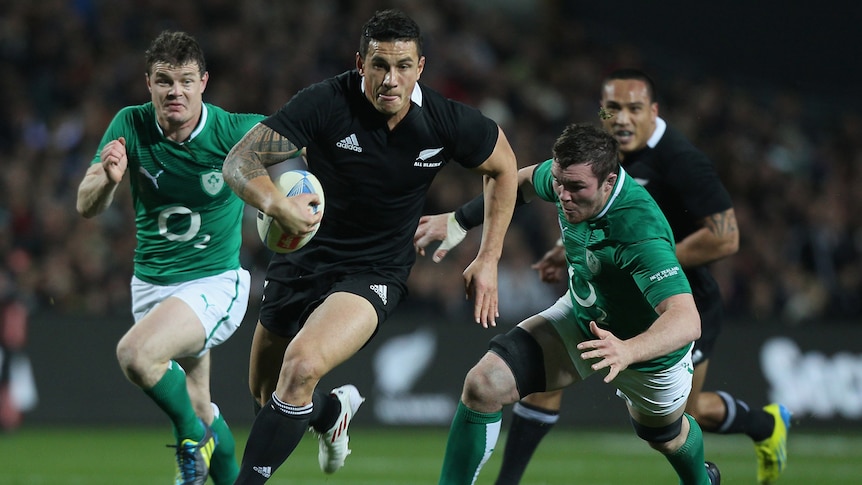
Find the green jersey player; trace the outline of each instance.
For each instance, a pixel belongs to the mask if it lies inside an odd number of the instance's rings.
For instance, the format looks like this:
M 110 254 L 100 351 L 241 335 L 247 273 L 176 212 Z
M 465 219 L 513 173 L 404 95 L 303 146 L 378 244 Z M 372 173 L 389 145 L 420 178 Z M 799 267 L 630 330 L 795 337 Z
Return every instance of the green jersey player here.
M 652 197 L 618 165 L 618 145 L 613 136 L 592 125 L 578 124 L 568 126 L 553 146 L 553 159 L 519 170 L 520 199 L 524 202 L 536 197 L 556 204 L 565 247 L 569 276 L 569 291 L 555 305 L 491 340 L 487 354 L 467 373 L 458 409 L 452 423 L 439 484 L 451 485 L 472 484 L 494 448 L 502 420 L 502 407 L 532 393 L 560 389 L 597 373 L 614 386 L 625 404 L 636 434 L 665 456 L 684 485 L 717 485 L 721 479 L 715 465 L 705 461 L 702 434 L 697 422 L 683 412 L 692 382 L 691 345 L 700 333 L 700 321 L 688 282 L 675 255 L 672 231 Z
M 209 78 L 202 51 L 195 39 L 184 32 L 164 32 L 155 39 L 146 54 L 146 80 L 152 101 L 120 110 L 107 129 L 78 191 L 77 209 L 84 217 L 93 217 L 108 208 L 124 175 L 128 171 L 135 212 L 137 243 L 132 281 L 132 304 L 135 323 L 118 343 L 117 358 L 126 377 L 145 392 L 170 418 L 176 439 L 177 484 L 205 484 L 210 471 L 216 485 L 233 484 L 238 472 L 232 434 L 210 396 L 210 349 L 224 341 L 240 326 L 248 303 L 250 275 L 239 263 L 243 203 L 224 182 L 221 169 L 225 157 L 236 142 L 264 116 L 231 113 L 201 100 Z

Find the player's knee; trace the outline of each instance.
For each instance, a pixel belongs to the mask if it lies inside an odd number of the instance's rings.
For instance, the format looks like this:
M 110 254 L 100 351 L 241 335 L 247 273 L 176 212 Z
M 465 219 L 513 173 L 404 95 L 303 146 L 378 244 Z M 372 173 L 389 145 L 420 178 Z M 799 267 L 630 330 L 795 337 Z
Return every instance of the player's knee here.
M 532 335 L 521 327 L 515 327 L 506 333 L 498 335 L 492 338 L 489 344 L 489 352 L 498 356 L 506 365 L 510 374 L 514 377 L 514 381 L 518 398 L 546 390 L 546 377 L 544 365 L 544 351 Z
M 462 397 L 465 404 L 484 405 L 502 405 L 517 400 L 517 391 L 514 378 L 508 367 L 501 361 L 490 361 L 487 356 L 469 371 L 466 378 Z
M 286 354 L 283 362 L 279 379 L 290 388 L 303 387 L 309 386 L 313 388 L 326 372 L 324 362 L 315 356 L 301 351 L 300 353 Z
M 669 425 L 659 427 L 655 427 L 645 426 L 633 420 L 631 422 L 636 433 L 640 438 L 648 442 L 651 447 L 663 453 L 668 453 L 672 452 L 674 447 L 672 442 L 681 435 L 683 415 Z
M 132 344 L 125 339 L 121 339 L 117 346 L 116 351 L 117 360 L 120 367 L 129 380 L 137 384 L 141 384 L 147 372 L 147 367 L 142 356 L 142 350 L 137 346 Z

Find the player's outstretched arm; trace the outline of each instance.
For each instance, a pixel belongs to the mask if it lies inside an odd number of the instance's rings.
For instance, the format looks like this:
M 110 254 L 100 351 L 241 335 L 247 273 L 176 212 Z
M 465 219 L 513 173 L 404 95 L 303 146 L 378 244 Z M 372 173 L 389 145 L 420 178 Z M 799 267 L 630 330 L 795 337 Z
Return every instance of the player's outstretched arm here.
M 293 235 L 309 234 L 320 220 L 323 214 L 313 214 L 307 210 L 309 205 L 319 204 L 319 197 L 315 194 L 302 194 L 287 198 L 275 186 L 267 171 L 266 167 L 282 162 L 299 154 L 302 150 L 289 140 L 265 125 L 258 123 L 231 149 L 224 162 L 222 171 L 225 181 L 243 201 L 273 217 L 286 233 Z
M 422 216 L 417 227 L 414 237 L 414 247 L 419 255 L 424 256 L 426 247 L 433 242 L 440 241 L 441 243 L 435 251 L 432 257 L 433 262 L 439 262 L 445 257 L 449 250 L 456 246 L 465 238 L 467 231 L 457 220 L 453 211 L 448 213 Z

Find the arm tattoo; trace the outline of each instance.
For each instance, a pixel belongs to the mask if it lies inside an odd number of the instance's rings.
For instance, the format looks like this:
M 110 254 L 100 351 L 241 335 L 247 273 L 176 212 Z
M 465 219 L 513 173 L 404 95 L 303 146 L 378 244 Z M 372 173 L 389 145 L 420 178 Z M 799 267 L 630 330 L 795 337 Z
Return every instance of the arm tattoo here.
M 245 200 L 247 185 L 251 180 L 261 176 L 268 176 L 267 167 L 283 161 L 294 155 L 298 149 L 291 141 L 264 125 L 259 123 L 248 132 L 234 147 L 226 157 L 223 168 L 223 174 L 226 181 L 237 194 Z
M 723 237 L 726 235 L 737 231 L 737 225 L 735 216 L 732 210 L 729 210 L 724 212 L 711 215 L 707 217 L 706 224 L 707 228 L 714 234 L 719 237 Z

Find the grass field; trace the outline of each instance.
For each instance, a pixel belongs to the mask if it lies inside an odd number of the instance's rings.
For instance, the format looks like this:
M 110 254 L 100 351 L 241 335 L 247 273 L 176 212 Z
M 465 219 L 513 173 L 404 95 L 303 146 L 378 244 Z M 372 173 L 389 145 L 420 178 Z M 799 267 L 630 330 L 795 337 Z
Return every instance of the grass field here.
M 156 485 L 172 483 L 172 450 L 165 448 L 170 432 L 166 429 L 126 428 L 25 428 L 10 434 L 0 435 L 0 485 Z M 446 438 L 446 430 L 441 428 L 401 429 L 351 428 L 352 453 L 344 469 L 333 475 L 325 475 L 318 469 L 316 440 L 309 433 L 293 455 L 268 483 L 275 485 L 298 484 L 404 485 L 436 484 Z M 580 432 L 556 429 L 543 442 L 524 478 L 523 485 L 565 484 L 588 485 L 621 484 L 676 484 L 676 479 L 666 461 L 630 433 Z M 862 484 L 862 436 L 793 433 L 789 445 L 789 467 L 779 483 L 783 485 Z M 708 434 L 706 438 L 707 457 L 720 465 L 724 485 L 755 484 L 755 460 L 751 442 L 740 436 L 723 436 Z M 485 467 L 477 483 L 489 485 L 493 483 L 500 461 L 505 436 L 500 438 L 497 451 Z M 248 430 L 235 430 L 240 454 Z

